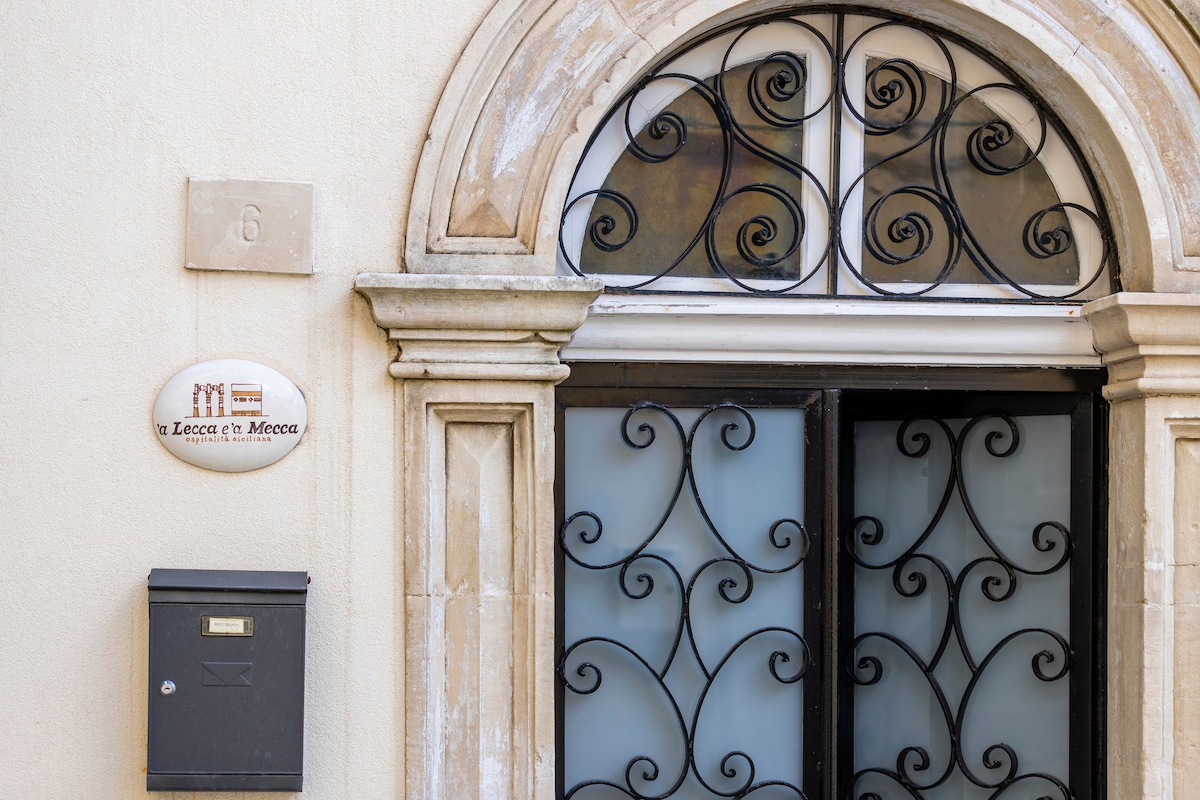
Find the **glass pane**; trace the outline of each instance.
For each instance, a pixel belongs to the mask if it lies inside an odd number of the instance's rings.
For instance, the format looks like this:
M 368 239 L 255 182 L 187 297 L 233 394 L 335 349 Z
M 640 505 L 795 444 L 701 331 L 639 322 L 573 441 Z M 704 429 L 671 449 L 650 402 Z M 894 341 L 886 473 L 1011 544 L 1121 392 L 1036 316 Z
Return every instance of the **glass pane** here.
M 780 158 L 802 164 L 803 124 L 786 120 L 803 117 L 805 59 L 791 54 L 775 63 L 759 61 L 735 67 L 684 92 L 646 123 L 610 171 L 593 205 L 587 229 L 604 234 L 585 238 L 580 261 L 583 272 L 708 277 L 799 279 L 802 274 L 799 257 L 801 177 L 780 167 Z M 748 147 L 747 138 L 762 153 L 764 149 L 776 157 L 769 161 Z M 716 213 L 710 239 L 705 235 L 707 219 Z M 667 78 L 658 82 L 688 86 L 687 81 Z M 629 238 L 623 248 L 613 249 L 611 245 Z M 636 233 L 630 225 L 637 218 Z
M 576 408 L 566 410 L 565 505 L 568 514 L 559 538 L 564 551 L 563 728 L 562 765 L 566 798 L 668 797 L 692 800 L 755 793 L 756 799 L 796 798 L 802 779 L 803 687 L 810 654 L 803 636 L 802 563 L 809 544 L 803 521 L 804 413 L 797 409 L 747 409 L 733 405 L 675 410 L 645 403 L 632 409 Z
M 905 60 L 870 58 L 867 62 L 867 85 L 862 267 L 865 278 L 876 283 L 902 282 L 999 283 L 1007 279 L 1021 284 L 1072 286 L 1079 282 L 1079 261 L 1066 211 L 1042 163 L 1030 147 L 1005 119 L 981 101 L 1003 94 L 1012 102 L 1028 104 L 1014 87 L 952 92 L 947 82 Z M 957 208 L 957 217 L 945 217 L 943 208 Z
M 1070 645 L 1069 602 L 1071 439 L 1070 417 L 990 414 L 966 420 L 919 417 L 904 421 L 860 422 L 855 428 L 854 524 L 845 543 L 854 560 L 855 643 L 845 662 L 854 683 L 854 797 L 874 794 L 878 799 L 981 800 L 1002 794 L 1006 798 L 1068 798 Z

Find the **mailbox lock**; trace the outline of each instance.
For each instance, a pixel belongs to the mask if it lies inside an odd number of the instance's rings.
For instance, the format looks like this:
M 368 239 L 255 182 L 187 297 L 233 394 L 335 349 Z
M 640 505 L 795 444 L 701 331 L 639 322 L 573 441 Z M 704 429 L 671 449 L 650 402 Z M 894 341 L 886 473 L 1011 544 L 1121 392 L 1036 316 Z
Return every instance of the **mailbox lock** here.
M 160 693 L 165 696 L 169 696 L 175 693 L 176 689 L 176 686 L 172 680 L 164 680 L 160 686 Z

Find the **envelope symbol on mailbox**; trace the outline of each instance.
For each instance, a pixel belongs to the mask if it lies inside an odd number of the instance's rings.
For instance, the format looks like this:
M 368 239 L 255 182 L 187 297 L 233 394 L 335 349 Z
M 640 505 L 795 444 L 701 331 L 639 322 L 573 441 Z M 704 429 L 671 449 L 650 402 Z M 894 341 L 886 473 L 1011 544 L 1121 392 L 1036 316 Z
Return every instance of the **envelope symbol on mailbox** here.
M 202 685 L 209 686 L 252 686 L 252 663 L 246 662 L 202 662 L 203 668 Z

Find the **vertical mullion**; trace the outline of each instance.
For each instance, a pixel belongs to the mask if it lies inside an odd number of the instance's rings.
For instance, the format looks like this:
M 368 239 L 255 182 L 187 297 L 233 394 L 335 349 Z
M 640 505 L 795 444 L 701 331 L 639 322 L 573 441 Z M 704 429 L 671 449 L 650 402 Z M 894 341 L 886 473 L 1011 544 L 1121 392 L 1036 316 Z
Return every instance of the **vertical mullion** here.
M 832 768 L 826 751 L 827 735 L 825 723 L 829 716 L 826 697 L 828 672 L 826 657 L 828 649 L 826 641 L 828 597 L 825 576 L 827 569 L 826 543 L 829 538 L 827 515 L 827 478 L 830 469 L 826 420 L 829 410 L 822 397 L 806 407 L 805 474 L 803 480 L 805 526 L 810 532 L 812 544 L 804 566 L 803 617 L 804 635 L 812 660 L 805 678 L 804 699 L 804 733 L 800 757 L 804 766 L 803 788 L 806 797 L 816 800 L 826 796 L 826 784 Z
M 831 135 L 832 147 L 830 169 L 828 263 L 828 294 L 835 297 L 838 293 L 838 275 L 840 268 L 840 251 L 839 242 L 841 222 L 839 213 L 841 208 L 840 185 L 843 117 L 843 95 L 845 76 L 844 49 L 844 14 L 838 12 L 834 17 L 834 48 L 832 69 L 833 77 L 833 100 L 831 114 Z
M 843 607 L 840 580 L 839 536 L 842 474 L 845 466 L 842 462 L 840 391 L 827 390 L 822 393 L 822 412 L 825 470 L 823 476 L 823 572 L 822 589 L 824 594 L 822 639 L 824 690 L 823 726 L 825 737 L 822 759 L 825 766 L 821 797 L 832 800 L 837 797 L 841 786 L 845 751 L 844 744 L 850 733 L 848 726 L 844 725 L 841 710 L 842 683 L 838 664 L 841 638 L 840 631 L 846 611 Z
M 836 477 L 837 505 L 834 523 L 837 527 L 831 569 L 831 588 L 837 603 L 836 615 L 830 635 L 834 669 L 834 684 L 831 690 L 832 701 L 838 718 L 836 776 L 829 800 L 843 796 L 851 785 L 854 774 L 854 683 L 847 678 L 843 661 L 856 635 L 854 603 L 855 566 L 842 544 L 848 533 L 842 527 L 854 517 L 854 481 L 856 456 L 854 422 L 860 412 L 856 406 L 850 407 L 839 398 L 839 413 L 835 423 L 837 434 L 836 448 L 837 460 Z

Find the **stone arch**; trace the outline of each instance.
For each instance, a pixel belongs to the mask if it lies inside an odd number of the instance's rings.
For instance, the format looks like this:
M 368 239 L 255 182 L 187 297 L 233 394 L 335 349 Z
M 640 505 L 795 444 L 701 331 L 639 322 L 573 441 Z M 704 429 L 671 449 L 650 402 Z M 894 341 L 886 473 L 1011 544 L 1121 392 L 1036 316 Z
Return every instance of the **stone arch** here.
M 474 35 L 442 94 L 418 167 L 407 227 L 403 269 L 413 273 L 553 275 L 558 218 L 573 170 L 587 139 L 609 105 L 645 68 L 689 40 L 729 22 L 780 8 L 780 3 L 761 0 L 498 0 Z M 1138 8 L 1092 0 L 1063 3 L 996 4 L 978 0 L 930 0 L 914 15 L 958 34 L 999 55 L 1054 107 L 1080 143 L 1113 218 L 1125 289 L 1137 291 L 1190 291 L 1200 289 L 1200 119 L 1200 46 L 1188 16 L 1167 0 L 1142 0 Z

